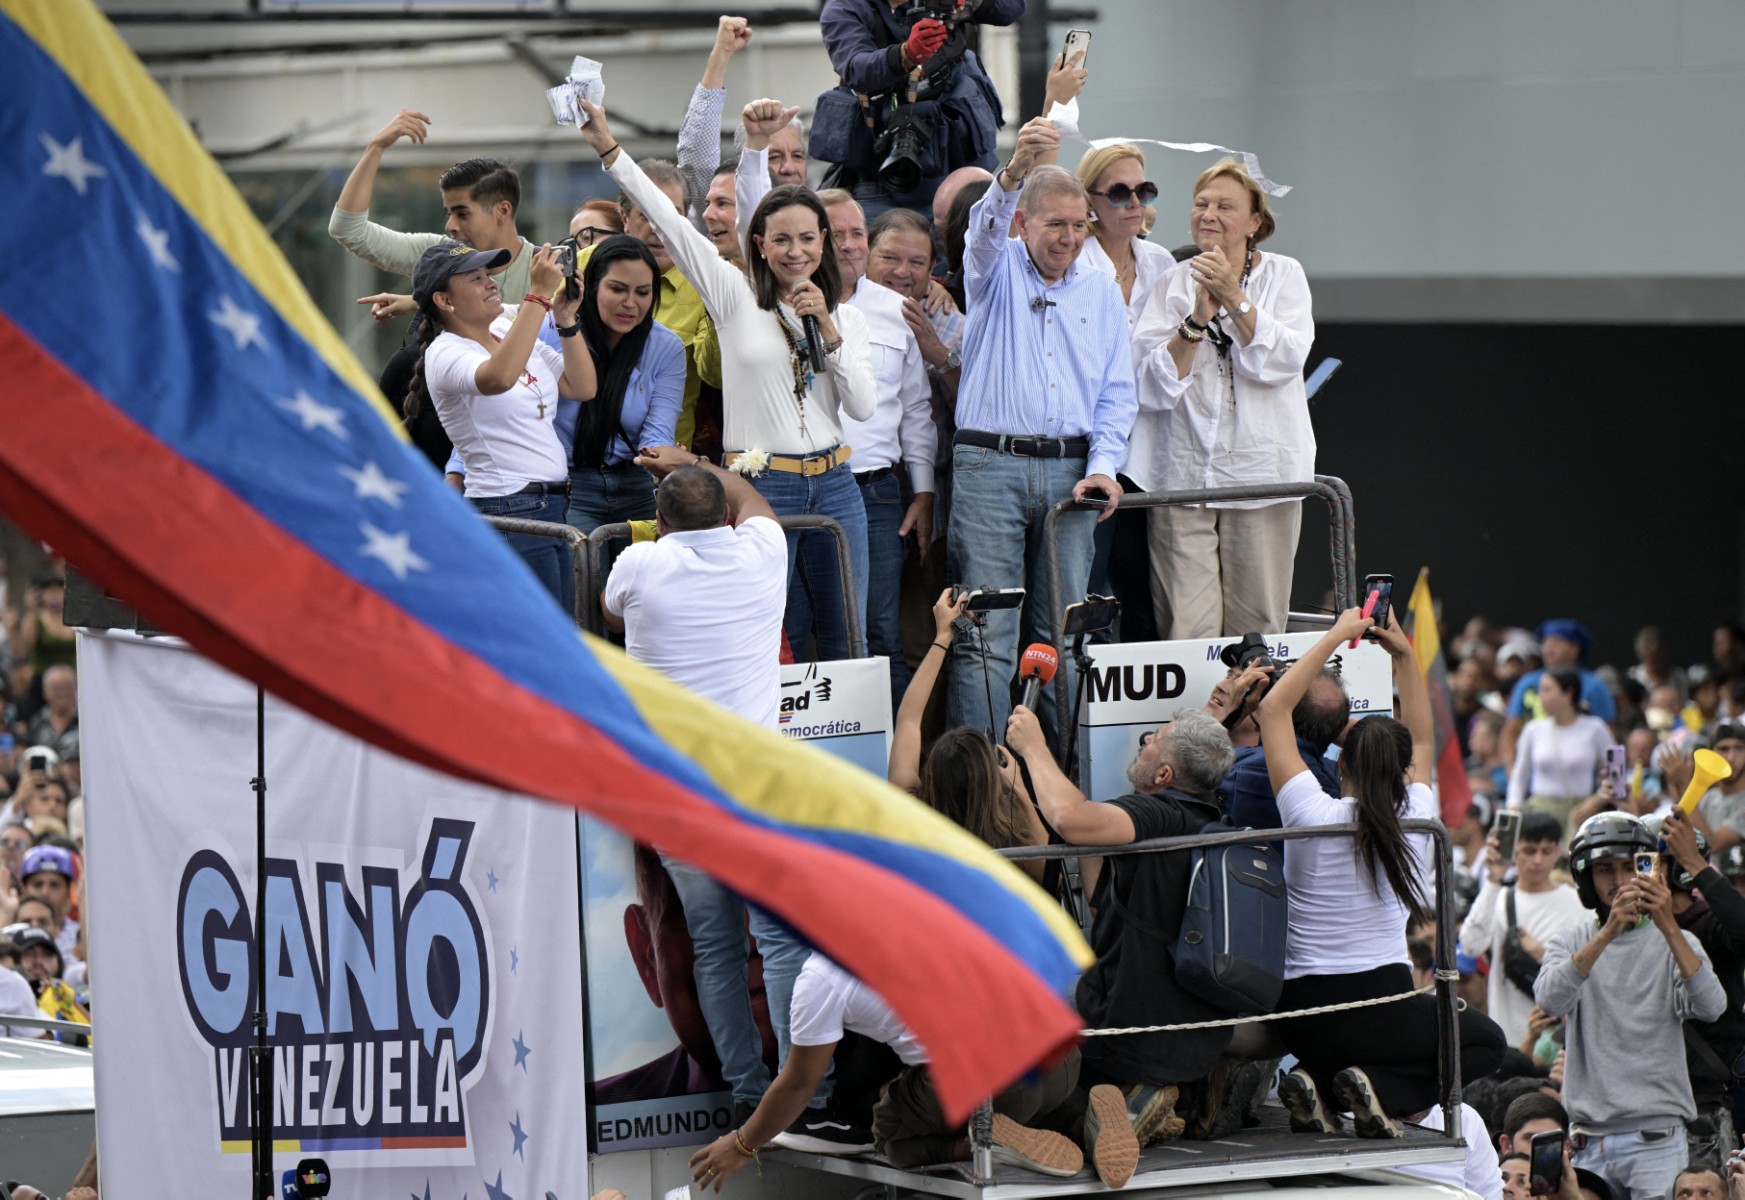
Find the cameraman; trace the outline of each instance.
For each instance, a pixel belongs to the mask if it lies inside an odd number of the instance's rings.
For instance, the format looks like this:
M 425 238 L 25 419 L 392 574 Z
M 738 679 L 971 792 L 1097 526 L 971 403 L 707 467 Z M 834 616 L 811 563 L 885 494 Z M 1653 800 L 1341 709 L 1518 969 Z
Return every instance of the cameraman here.
M 1310 684 L 1291 712 L 1292 725 L 1304 763 L 1326 795 L 1339 799 L 1340 789 L 1336 763 L 1326 756 L 1330 746 L 1342 739 L 1350 719 L 1350 701 L 1337 674 L 1325 668 Z M 1220 657 L 1230 672 L 1227 687 L 1216 688 L 1206 710 L 1227 724 L 1234 736 L 1252 723 L 1252 713 L 1279 671 L 1259 634 L 1250 634 L 1223 650 Z M 1233 824 L 1260 829 L 1276 829 L 1282 824 L 1275 794 L 1268 777 L 1263 748 L 1257 731 L 1252 742 L 1237 748 L 1235 763 L 1223 785 L 1227 813 Z
M 1000 99 L 970 44 L 973 24 L 1010 26 L 1024 13 L 1025 0 L 825 0 L 820 17 L 824 43 L 842 85 L 818 98 L 809 150 L 814 158 L 837 164 L 825 182 L 851 190 L 869 222 L 888 209 L 902 207 L 927 211 L 939 182 L 955 169 L 968 166 L 995 169 L 995 138 L 1002 123 Z

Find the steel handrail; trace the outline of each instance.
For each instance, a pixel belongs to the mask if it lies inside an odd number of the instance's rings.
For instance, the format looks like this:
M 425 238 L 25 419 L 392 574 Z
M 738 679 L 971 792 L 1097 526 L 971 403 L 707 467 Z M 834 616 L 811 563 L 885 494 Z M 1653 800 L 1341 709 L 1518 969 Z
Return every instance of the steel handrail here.
M 587 536 L 568 524 L 484 514 L 487 521 L 501 533 L 562 540 L 568 544 L 574 588 L 573 617 L 579 626 L 599 635 L 604 633 L 596 611 L 592 622 L 586 609 L 590 578 L 589 567 L 585 553 Z
M 1354 508 L 1350 490 L 1343 480 L 1330 476 L 1316 476 L 1314 481 L 1125 494 L 1120 499 L 1120 508 L 1152 508 L 1255 500 L 1319 498 L 1328 505 L 1333 591 L 1337 610 L 1356 606 Z M 1049 610 L 1054 620 L 1063 620 L 1066 600 L 1063 594 L 1057 542 L 1058 518 L 1065 512 L 1098 510 L 1069 498 L 1052 506 L 1044 518 L 1043 539 Z M 1055 687 L 1054 704 L 1059 747 L 1056 758 L 1064 767 L 1070 742 L 1071 688 Z M 1058 628 L 1048 631 L 1058 644 L 1061 636 Z
M 777 516 L 777 523 L 787 532 L 819 530 L 830 534 L 834 538 L 850 658 L 866 657 L 866 645 L 861 623 L 851 557 L 845 532 L 833 518 L 817 514 Z M 605 558 L 610 543 L 631 537 L 630 525 L 621 522 L 598 526 L 587 538 L 587 558 L 591 584 L 597 594 L 591 597 L 588 607 L 597 616 L 600 611 L 599 596 L 603 591 L 607 572 Z

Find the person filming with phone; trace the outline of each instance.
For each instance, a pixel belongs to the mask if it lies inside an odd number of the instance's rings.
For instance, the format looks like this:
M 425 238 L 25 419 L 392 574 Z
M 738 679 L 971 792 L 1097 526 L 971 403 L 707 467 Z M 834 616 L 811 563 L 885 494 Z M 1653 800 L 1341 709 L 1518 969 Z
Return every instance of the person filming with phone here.
M 1572 925 L 1551 935 L 1534 988 L 1537 1004 L 1548 1014 L 1567 1018 L 1563 1095 L 1571 1117 L 1571 1143 L 1574 1165 L 1594 1171 L 1625 1197 L 1664 1195 L 1668 1181 L 1687 1165 L 1685 1126 L 1696 1114 L 1686 1062 L 1683 1021 L 1715 1021 L 1726 1011 L 1727 996 L 1696 936 L 1679 928 L 1673 911 L 1672 892 L 1661 871 L 1657 840 L 1639 818 L 1611 811 L 1587 819 L 1570 843 L 1570 867 L 1583 905 L 1597 914 L 1597 924 Z

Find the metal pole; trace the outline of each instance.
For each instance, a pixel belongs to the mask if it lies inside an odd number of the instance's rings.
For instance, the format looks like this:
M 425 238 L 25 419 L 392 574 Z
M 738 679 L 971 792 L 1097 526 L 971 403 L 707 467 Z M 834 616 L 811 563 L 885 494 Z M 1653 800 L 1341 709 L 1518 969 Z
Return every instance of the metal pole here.
M 1435 949 L 1436 991 L 1439 1033 L 1439 1074 L 1445 1135 L 1458 1140 L 1462 1129 L 1460 1113 L 1462 1088 L 1456 992 L 1454 906 L 1451 884 L 1453 867 L 1451 841 L 1445 829 L 1438 822 L 1432 832 L 1436 853 L 1437 944 Z
M 273 1196 L 276 1190 L 273 1175 L 273 1118 L 272 1103 L 273 1053 L 267 1039 L 267 1016 L 264 996 L 267 960 L 266 941 L 266 762 L 264 716 L 264 690 L 257 687 L 257 774 L 250 783 L 256 798 L 256 870 L 257 882 L 254 919 L 256 1002 L 253 1018 L 255 1041 L 250 1054 L 253 1109 L 252 1150 L 252 1200 L 264 1200 Z

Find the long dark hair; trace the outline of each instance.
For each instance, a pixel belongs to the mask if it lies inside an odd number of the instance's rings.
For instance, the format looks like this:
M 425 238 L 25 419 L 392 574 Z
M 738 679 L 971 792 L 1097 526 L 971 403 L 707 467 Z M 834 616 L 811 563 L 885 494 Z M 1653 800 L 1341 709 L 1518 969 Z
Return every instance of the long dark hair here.
M 574 434 L 575 464 L 591 466 L 603 465 L 612 437 L 619 432 L 624 398 L 630 377 L 642 358 L 658 304 L 660 271 L 649 249 L 638 238 L 618 233 L 594 245 L 583 274 L 579 319 L 595 368 L 599 387 L 593 400 L 581 406 Z M 607 271 L 615 262 L 637 261 L 647 265 L 654 290 L 650 309 L 639 324 L 622 335 L 616 347 L 607 347 L 607 331 L 598 309 L 598 292 Z
M 443 331 L 434 302 L 430 300 L 419 306 L 412 322 L 413 343 L 416 350 L 416 359 L 402 406 L 403 416 L 408 425 L 415 421 L 429 401 L 429 392 L 425 377 L 424 356 L 430 346 Z
M 921 768 L 919 798 L 996 849 L 1030 844 L 1030 829 L 1024 809 L 1025 802 L 1003 775 L 994 745 L 980 729 L 959 726 L 942 734 L 932 746 Z
M 759 308 L 774 310 L 782 296 L 772 270 L 757 249 L 755 238 L 764 236 L 769 216 L 794 205 L 805 206 L 817 216 L 821 235 L 822 255 L 819 267 L 810 280 L 822 291 L 828 311 L 835 312 L 842 290 L 840 270 L 836 260 L 827 211 L 810 189 L 800 185 L 781 185 L 772 189 L 757 206 L 747 227 L 746 240 L 748 271 Z
M 1417 864 L 1400 822 L 1400 813 L 1406 802 L 1405 774 L 1411 764 L 1413 753 L 1411 734 L 1403 724 L 1391 717 L 1377 716 L 1358 721 L 1348 734 L 1339 760 L 1356 802 L 1356 854 L 1366 866 L 1378 896 L 1383 875 L 1399 901 L 1407 907 L 1413 926 L 1434 919 L 1425 895 Z

